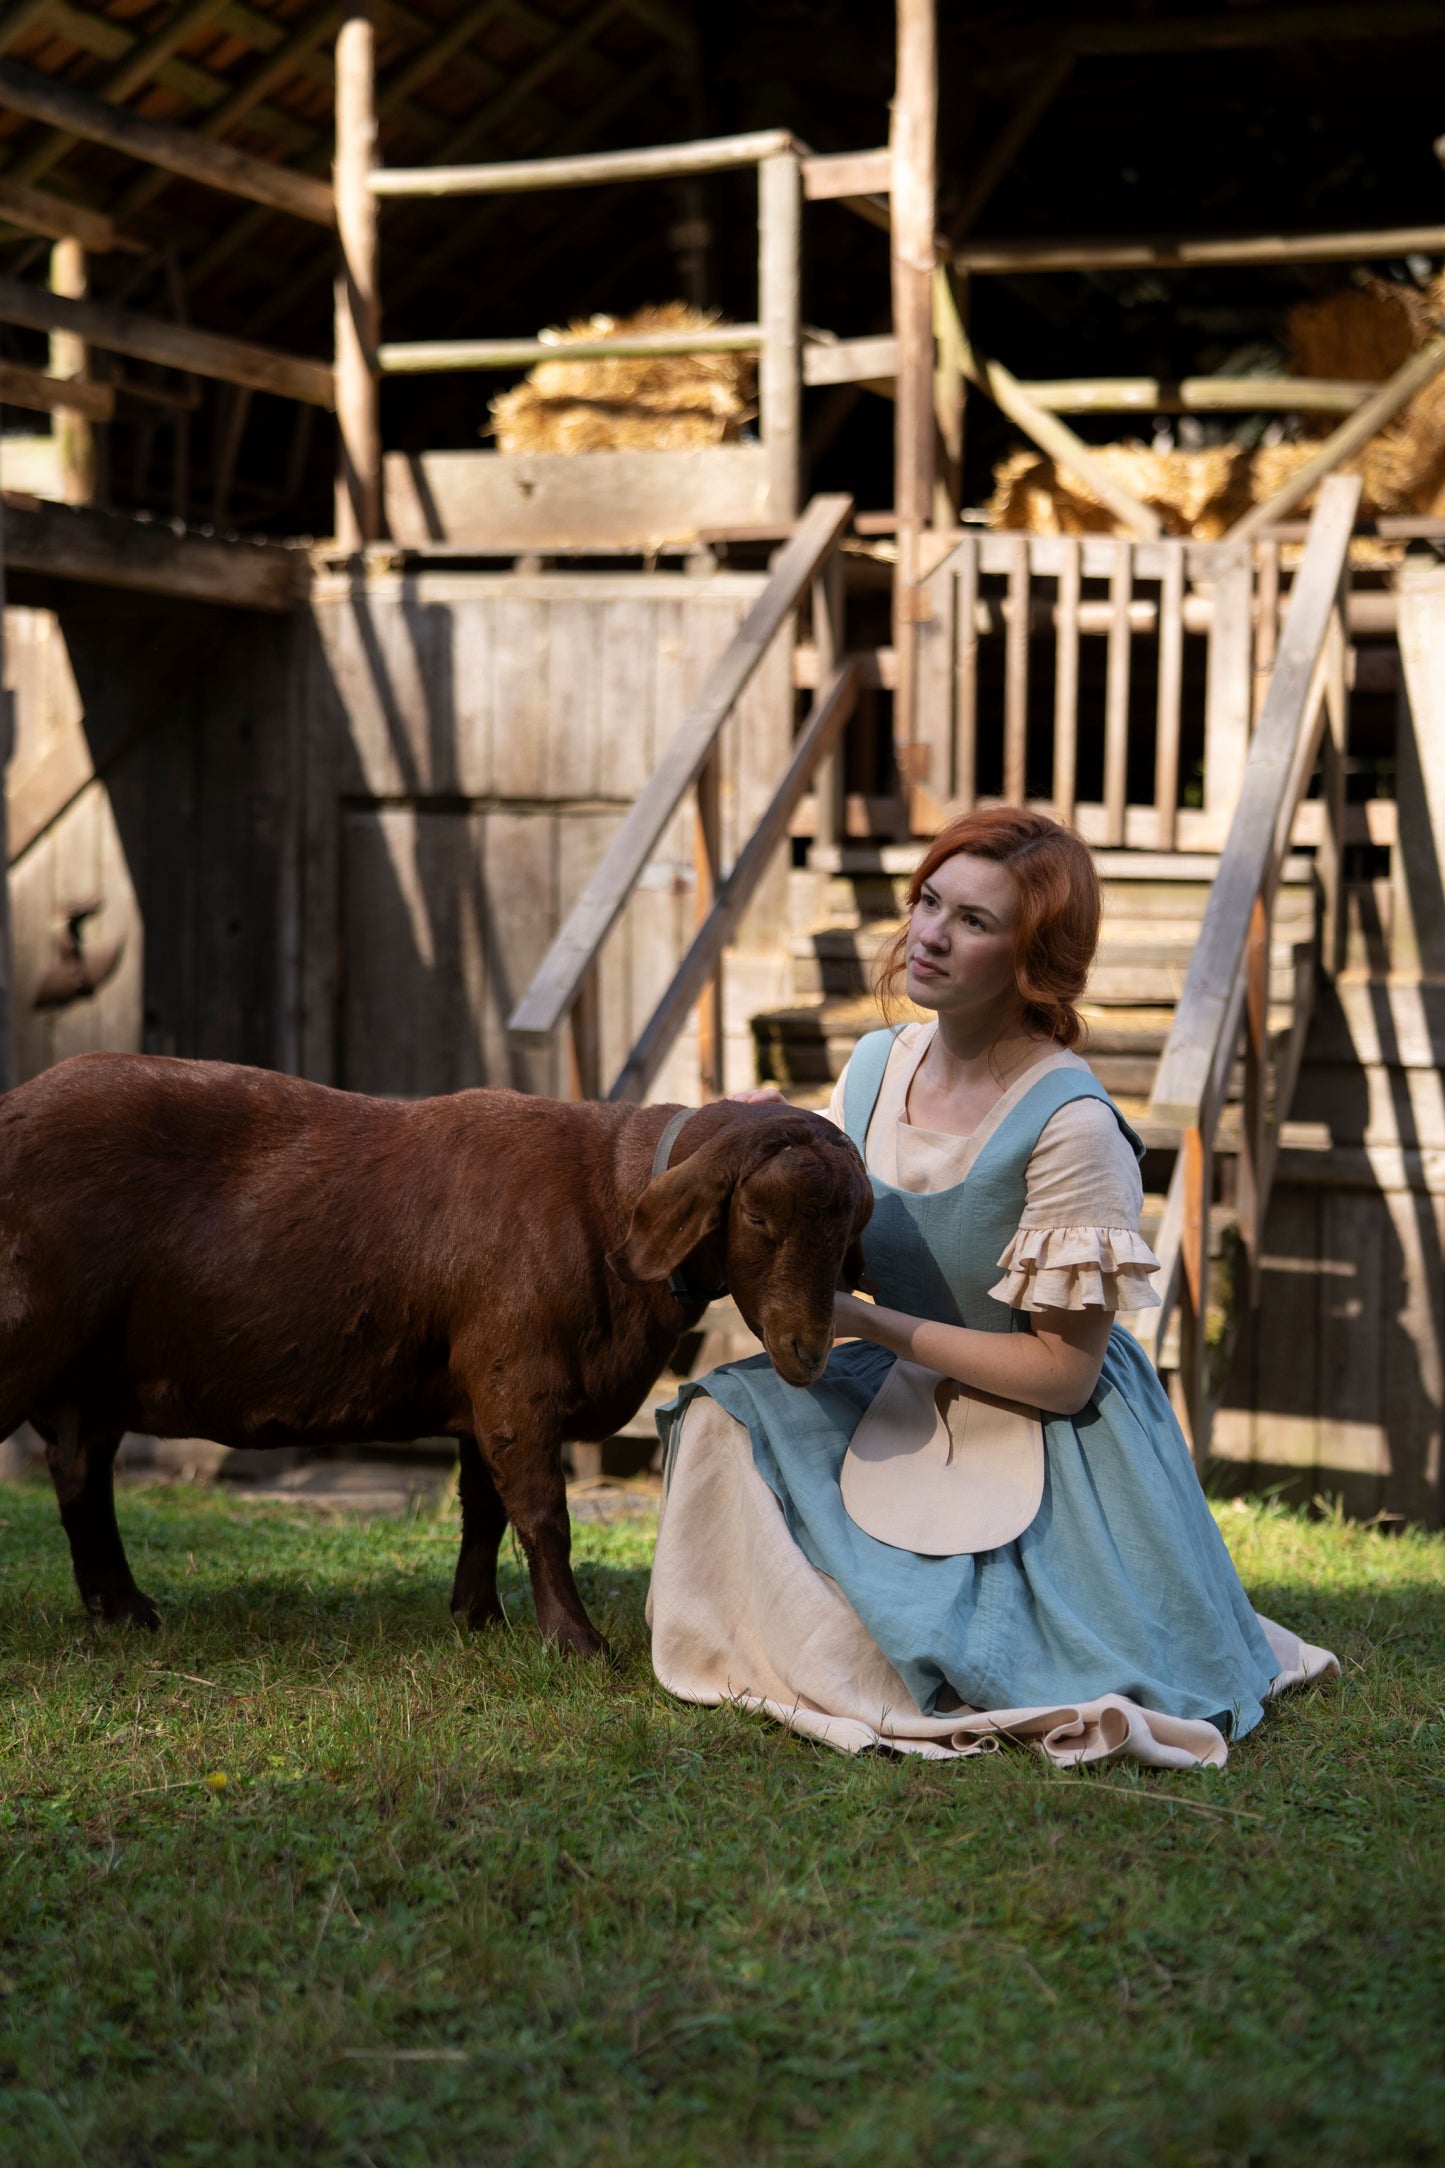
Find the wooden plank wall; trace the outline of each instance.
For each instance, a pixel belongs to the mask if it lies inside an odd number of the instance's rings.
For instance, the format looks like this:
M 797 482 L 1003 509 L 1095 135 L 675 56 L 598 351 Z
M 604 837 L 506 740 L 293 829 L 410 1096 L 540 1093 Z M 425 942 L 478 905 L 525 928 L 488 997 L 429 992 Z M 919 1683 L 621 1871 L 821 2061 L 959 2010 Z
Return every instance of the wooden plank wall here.
M 276 1046 L 279 846 L 287 797 L 291 628 L 287 620 L 57 585 L 54 606 L 14 606 L 6 614 L 7 675 L 15 695 L 17 743 L 6 786 L 16 949 L 18 1072 L 26 1077 L 71 1053 L 99 1046 L 269 1062 Z M 121 947 L 114 970 L 96 990 L 58 1008 L 36 1008 L 36 990 L 61 953 L 68 913 L 91 902 L 99 906 L 82 928 L 82 952 L 91 956 Z
M 1439 1526 L 1445 1507 L 1441 1471 L 1442 1335 L 1445 1324 L 1445 986 L 1359 975 L 1321 993 L 1291 1116 L 1319 1131 L 1321 1147 L 1283 1150 L 1266 1227 L 1259 1308 L 1246 1323 L 1212 1441 L 1219 1474 L 1227 1484 L 1252 1489 L 1279 1483 L 1292 1498 L 1339 1497 L 1352 1515 L 1394 1515 Z
M 372 1091 L 415 1093 L 489 1082 L 559 1092 L 564 1081 L 553 1055 L 518 1056 L 505 1043 L 505 1018 L 705 675 L 763 584 L 759 575 L 389 573 L 330 579 L 317 589 L 303 670 L 304 782 L 295 837 L 299 974 L 288 1064 L 318 1078 Z M 604 1070 L 614 1075 L 685 950 L 694 918 L 692 814 L 685 806 L 660 846 L 601 961 Z M 766 803 L 787 756 L 793 725 L 790 637 L 783 633 L 721 742 L 723 849 L 729 863 Z M 748 1012 L 776 994 L 786 919 L 786 867 L 779 863 L 740 938 L 729 1081 L 751 1075 Z M 696 1097 L 696 1048 L 682 1041 L 655 1096 Z

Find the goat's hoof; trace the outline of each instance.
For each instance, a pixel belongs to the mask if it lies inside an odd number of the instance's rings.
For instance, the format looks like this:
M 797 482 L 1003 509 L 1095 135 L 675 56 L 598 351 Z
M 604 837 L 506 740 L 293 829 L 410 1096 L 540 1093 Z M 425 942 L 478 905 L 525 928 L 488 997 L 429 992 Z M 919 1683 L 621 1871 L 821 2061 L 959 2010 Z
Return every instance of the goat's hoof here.
M 91 1615 L 107 1623 L 131 1622 L 149 1631 L 159 1631 L 162 1617 L 154 1601 L 137 1588 L 126 1590 L 87 1591 L 85 1598 L 86 1606 Z
M 568 1620 L 558 1624 L 552 1631 L 552 1637 L 561 1650 L 570 1655 L 612 1661 L 611 1643 L 586 1621 L 576 1622 Z

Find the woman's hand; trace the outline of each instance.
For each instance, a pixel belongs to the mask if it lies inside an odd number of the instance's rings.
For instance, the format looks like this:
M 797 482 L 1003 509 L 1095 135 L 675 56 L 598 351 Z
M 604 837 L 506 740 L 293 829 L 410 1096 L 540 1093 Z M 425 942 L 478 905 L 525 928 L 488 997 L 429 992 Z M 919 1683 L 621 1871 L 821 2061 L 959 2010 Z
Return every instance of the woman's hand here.
M 869 1327 L 877 1321 L 878 1313 L 874 1304 L 860 1300 L 856 1295 L 840 1290 L 835 1294 L 835 1318 L 834 1333 L 835 1339 L 876 1337 Z
M 782 1100 L 784 1096 L 780 1087 L 774 1084 L 767 1084 L 724 1095 L 729 1102 L 747 1104 L 764 1104 L 776 1100 Z

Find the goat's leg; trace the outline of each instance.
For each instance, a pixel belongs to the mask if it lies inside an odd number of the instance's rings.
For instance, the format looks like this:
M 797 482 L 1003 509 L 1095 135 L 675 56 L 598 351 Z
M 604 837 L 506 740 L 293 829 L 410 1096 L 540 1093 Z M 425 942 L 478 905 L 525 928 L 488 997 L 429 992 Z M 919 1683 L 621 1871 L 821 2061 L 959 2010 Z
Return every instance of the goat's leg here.
M 451 1612 L 474 1629 L 505 1619 L 497 1588 L 497 1561 L 500 1542 L 507 1523 L 507 1513 L 475 1438 L 465 1434 L 459 1441 L 459 1486 L 462 1520 L 461 1548 L 451 1596 Z
M 570 1530 L 559 1440 L 523 1436 L 512 1430 L 478 1425 L 478 1443 L 506 1516 L 515 1528 L 527 1560 L 538 1622 L 544 1635 L 580 1655 L 606 1654 L 609 1645 L 592 1625 L 583 1606 L 570 1566 Z
M 152 1630 L 160 1625 L 160 1615 L 153 1600 L 136 1587 L 116 1522 L 112 1467 L 123 1434 L 117 1430 L 85 1430 L 79 1410 L 72 1404 L 61 1409 L 56 1424 L 43 1426 L 47 1461 L 71 1550 L 74 1572 L 81 1596 L 91 1614 L 110 1621 L 128 1618 Z

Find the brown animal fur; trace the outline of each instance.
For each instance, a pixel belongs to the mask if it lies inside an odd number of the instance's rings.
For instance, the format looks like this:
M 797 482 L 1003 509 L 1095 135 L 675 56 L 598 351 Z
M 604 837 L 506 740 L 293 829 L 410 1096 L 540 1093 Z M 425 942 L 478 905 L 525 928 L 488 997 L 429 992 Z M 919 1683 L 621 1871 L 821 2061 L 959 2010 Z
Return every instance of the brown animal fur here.
M 693 1286 L 727 1284 L 782 1375 L 801 1386 L 819 1376 L 831 1346 L 834 1287 L 856 1281 L 872 1194 L 855 1148 L 822 1118 L 783 1107 L 717 1103 L 688 1120 L 663 1176 L 650 1180 L 652 1153 L 673 1108 L 556 1103 L 504 1091 L 473 1091 L 412 1103 L 378 1100 L 240 1066 L 110 1054 L 78 1055 L 0 1099 L 0 1438 L 28 1418 L 43 1435 L 81 1594 L 93 1613 L 157 1624 L 157 1610 L 133 1581 L 116 1524 L 111 1467 L 123 1432 L 205 1436 L 235 1447 L 457 1437 L 463 1526 L 452 1608 L 475 1627 L 497 1618 L 496 1549 L 509 1518 L 524 1545 L 542 1631 L 582 1653 L 602 1649 L 573 1582 L 560 1443 L 605 1438 L 635 1411 L 678 1338 L 702 1312 L 670 1294 L 666 1277 L 681 1264 Z

